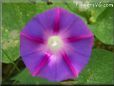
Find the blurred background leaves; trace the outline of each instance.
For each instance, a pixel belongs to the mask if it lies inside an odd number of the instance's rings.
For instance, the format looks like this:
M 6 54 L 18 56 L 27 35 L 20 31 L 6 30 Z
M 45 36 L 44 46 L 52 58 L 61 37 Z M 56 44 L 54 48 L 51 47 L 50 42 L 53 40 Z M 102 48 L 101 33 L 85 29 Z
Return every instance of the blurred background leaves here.
M 107 8 L 97 17 L 96 22 L 95 24 L 90 25 L 90 27 L 96 37 L 105 44 L 114 45 L 113 36 L 113 27 L 114 29 L 113 25 L 113 21 L 114 17 L 113 19 L 114 11 L 113 13 L 114 9 L 114 8 Z
M 113 75 L 114 72 L 113 67 L 113 56 L 112 52 L 102 49 L 96 48 L 97 49 L 93 49 L 92 55 L 88 64 L 84 70 L 83 70 L 78 79 L 76 79 L 77 82 L 83 84 L 83 83 L 88 84 L 113 84 L 113 78 L 114 80 Z

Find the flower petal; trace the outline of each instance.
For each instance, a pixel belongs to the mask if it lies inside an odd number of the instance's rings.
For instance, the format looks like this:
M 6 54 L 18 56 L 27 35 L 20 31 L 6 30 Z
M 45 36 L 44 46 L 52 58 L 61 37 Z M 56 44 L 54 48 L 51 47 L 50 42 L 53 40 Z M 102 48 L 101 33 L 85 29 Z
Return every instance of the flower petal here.
M 83 54 L 85 56 L 90 56 L 93 44 L 93 37 L 87 39 L 83 39 L 75 42 L 69 42 L 68 44 L 71 48 L 73 50 L 70 50 L 76 53 Z
M 30 35 L 36 37 L 42 37 L 43 39 L 44 33 L 43 34 L 44 30 L 43 32 L 44 29 L 40 24 L 35 17 L 34 18 L 30 20 L 21 32 L 23 33 L 27 33 L 25 34 Z

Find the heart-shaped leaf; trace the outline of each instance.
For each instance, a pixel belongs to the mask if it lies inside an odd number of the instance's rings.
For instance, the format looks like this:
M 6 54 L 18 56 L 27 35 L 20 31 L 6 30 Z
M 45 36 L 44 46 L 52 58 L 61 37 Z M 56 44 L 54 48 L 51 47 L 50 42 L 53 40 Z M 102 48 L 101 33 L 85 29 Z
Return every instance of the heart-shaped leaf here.
M 92 55 L 88 64 L 86 67 L 79 76 L 76 80 L 76 83 L 83 84 L 114 84 L 113 79 L 113 72 L 114 74 L 113 65 L 114 64 L 113 57 L 113 53 L 109 51 L 101 49 L 93 49 Z
M 113 18 L 114 20 L 113 13 L 113 9 L 114 9 L 112 6 L 111 8 L 107 8 L 101 13 L 103 14 L 100 14 L 97 18 L 96 23 L 95 23 L 91 25 L 89 25 L 95 36 L 101 41 L 106 44 L 113 45 L 114 44 L 113 39 Z

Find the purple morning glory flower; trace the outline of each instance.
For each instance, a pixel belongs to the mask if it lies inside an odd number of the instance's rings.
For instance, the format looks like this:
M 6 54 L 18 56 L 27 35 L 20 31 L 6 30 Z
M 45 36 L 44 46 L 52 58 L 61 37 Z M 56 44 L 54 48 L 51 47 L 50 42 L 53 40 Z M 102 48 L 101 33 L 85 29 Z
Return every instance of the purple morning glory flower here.
M 20 34 L 20 53 L 24 62 L 26 66 L 29 70 L 32 75 L 32 76 L 36 76 L 40 77 L 45 78 L 51 81 L 57 81 L 57 82 L 68 79 L 77 78 L 79 74 L 88 62 L 89 60 L 92 49 L 93 44 L 93 40 L 94 40 L 92 32 L 89 30 L 87 26 L 80 17 L 74 14 L 69 12 L 66 10 L 62 8 L 57 7 L 52 9 L 51 9 L 42 13 L 37 15 L 31 19 L 28 23 L 23 29 Z

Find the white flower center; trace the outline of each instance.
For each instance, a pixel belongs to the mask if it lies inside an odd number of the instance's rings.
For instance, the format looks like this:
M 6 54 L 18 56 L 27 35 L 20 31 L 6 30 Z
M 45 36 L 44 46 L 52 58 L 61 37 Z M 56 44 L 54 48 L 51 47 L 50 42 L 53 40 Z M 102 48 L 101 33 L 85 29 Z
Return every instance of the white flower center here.
M 50 50 L 55 52 L 56 51 L 57 51 L 62 47 L 63 43 L 62 39 L 60 38 L 62 37 L 56 36 L 51 36 L 48 40 L 48 46 Z

